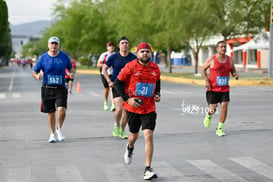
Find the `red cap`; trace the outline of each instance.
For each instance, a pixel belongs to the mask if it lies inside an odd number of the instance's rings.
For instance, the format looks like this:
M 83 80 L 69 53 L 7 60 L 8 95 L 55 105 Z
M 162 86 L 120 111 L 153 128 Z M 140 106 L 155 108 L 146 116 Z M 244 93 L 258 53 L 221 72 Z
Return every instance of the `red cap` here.
M 151 50 L 151 46 L 147 43 L 140 43 L 137 48 L 137 52 L 141 49 L 147 49 Z
M 113 42 L 109 42 L 106 44 L 106 48 L 107 47 L 111 45 L 115 46 L 114 45 L 114 43 Z

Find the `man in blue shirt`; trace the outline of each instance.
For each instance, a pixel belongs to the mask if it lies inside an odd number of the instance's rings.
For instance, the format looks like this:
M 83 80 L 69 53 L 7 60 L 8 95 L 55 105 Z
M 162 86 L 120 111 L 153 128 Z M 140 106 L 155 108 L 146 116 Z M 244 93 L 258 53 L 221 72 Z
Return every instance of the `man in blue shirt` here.
M 65 137 L 61 131 L 62 126 L 65 118 L 67 105 L 67 89 L 65 83 L 65 69 L 68 69 L 72 77 L 74 77 L 74 71 L 72 67 L 71 60 L 67 54 L 59 50 L 60 46 L 60 41 L 58 37 L 50 37 L 48 41 L 48 47 L 49 51 L 41 55 L 33 70 L 32 74 L 34 78 L 38 80 L 42 80 L 41 98 L 42 98 L 41 108 L 41 112 L 48 113 L 48 120 L 51 134 L 50 135 L 48 142 L 52 143 L 56 142 L 55 131 L 56 130 L 57 137 L 59 141 L 64 141 Z M 56 129 L 56 118 L 55 114 L 56 110 L 56 105 L 58 112 L 57 119 L 58 123 Z
M 128 137 L 124 130 L 126 126 L 127 122 L 126 112 L 125 111 L 122 106 L 123 101 L 122 97 L 118 94 L 114 87 L 114 82 L 117 78 L 118 75 L 123 67 L 129 62 L 135 59 L 136 59 L 136 55 L 132 54 L 134 53 L 129 52 L 129 41 L 127 37 L 121 37 L 118 42 L 119 52 L 112 55 L 111 55 L 103 66 L 103 71 L 105 78 L 112 89 L 112 92 L 116 108 L 114 116 L 115 116 L 115 125 L 114 129 L 113 134 L 114 137 L 118 137 L 118 136 L 124 139 L 127 139 Z M 110 78 L 107 73 L 107 69 L 112 66 L 113 70 L 113 73 L 111 79 Z M 122 120 L 121 125 L 120 122 L 121 118 Z

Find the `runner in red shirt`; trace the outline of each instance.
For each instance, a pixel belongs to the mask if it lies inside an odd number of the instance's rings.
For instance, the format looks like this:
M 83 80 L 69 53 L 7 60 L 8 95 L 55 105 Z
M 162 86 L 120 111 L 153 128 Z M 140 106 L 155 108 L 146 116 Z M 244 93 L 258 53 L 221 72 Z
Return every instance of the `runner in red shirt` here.
M 152 54 L 150 45 L 146 43 L 140 43 L 137 48 L 137 59 L 127 63 L 120 73 L 114 85 L 116 90 L 120 94 L 124 101 L 123 106 L 126 111 L 127 115 L 127 120 L 130 132 L 130 134 L 128 138 L 128 142 L 124 156 L 125 163 L 129 164 L 131 163 L 134 145 L 139 135 L 139 130 L 141 126 L 144 134 L 145 144 L 145 163 L 146 165 L 144 173 L 144 179 L 148 180 L 150 179 L 157 178 L 157 176 L 153 169 L 151 168 L 151 164 L 153 152 L 153 132 L 155 128 L 156 122 L 156 111 L 155 102 L 160 102 L 160 71 L 158 66 L 150 61 Z
M 225 134 L 222 129 L 227 115 L 228 105 L 230 100 L 229 93 L 230 89 L 229 84 L 229 77 L 230 73 L 238 81 L 238 75 L 235 68 L 233 58 L 226 55 L 226 41 L 220 41 L 216 44 L 217 54 L 209 57 L 205 62 L 202 67 L 201 71 L 206 83 L 207 92 L 206 93 L 206 98 L 209 105 L 209 110 L 204 120 L 204 125 L 206 128 L 210 128 L 211 119 L 217 108 L 217 104 L 221 102 L 221 110 L 220 119 L 216 131 L 216 135 L 220 136 L 224 136 Z M 211 71 L 208 79 L 207 73 L 207 68 Z
M 66 69 L 65 74 L 66 86 L 70 94 L 72 93 L 72 90 L 74 78 L 74 74 L 73 75 L 69 74 L 68 69 Z M 77 73 L 76 72 L 76 65 L 72 58 L 70 57 L 73 69 L 74 69 L 74 73 Z

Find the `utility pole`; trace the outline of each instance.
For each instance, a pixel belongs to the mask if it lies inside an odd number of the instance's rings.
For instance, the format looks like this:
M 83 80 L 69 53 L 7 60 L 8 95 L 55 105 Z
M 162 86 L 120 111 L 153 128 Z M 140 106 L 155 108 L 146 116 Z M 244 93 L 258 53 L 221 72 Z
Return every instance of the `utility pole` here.
M 271 77 L 272 77 L 272 56 L 273 40 L 273 0 L 271 0 L 271 12 L 270 27 L 270 39 L 269 54 L 270 54 L 268 62 L 268 76 Z

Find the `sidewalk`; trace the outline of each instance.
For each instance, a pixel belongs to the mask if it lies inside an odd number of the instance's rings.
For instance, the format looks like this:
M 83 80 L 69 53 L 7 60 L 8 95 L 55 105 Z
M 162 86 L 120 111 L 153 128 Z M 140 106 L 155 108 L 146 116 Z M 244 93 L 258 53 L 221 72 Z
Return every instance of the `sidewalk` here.
M 249 69 L 248 72 L 240 70 L 237 70 L 239 75 L 239 80 L 235 80 L 234 78 L 231 78 L 229 82 L 230 86 L 273 86 L 273 80 L 240 80 L 240 76 L 248 77 L 267 77 L 267 73 L 260 72 L 253 70 Z M 197 79 L 191 78 L 193 79 L 187 78 L 181 78 L 169 76 L 165 76 L 161 75 L 161 80 L 166 81 L 177 83 L 190 84 L 200 85 L 204 86 L 205 84 L 204 80 Z M 194 67 L 192 66 L 173 66 L 172 71 L 174 73 L 194 73 Z M 99 70 L 79 70 L 78 68 L 77 73 L 88 74 L 99 74 Z M 170 68 L 165 68 L 165 64 L 160 64 L 158 65 L 160 69 L 160 70 L 164 72 L 168 72 Z M 199 67 L 199 73 L 201 72 Z

